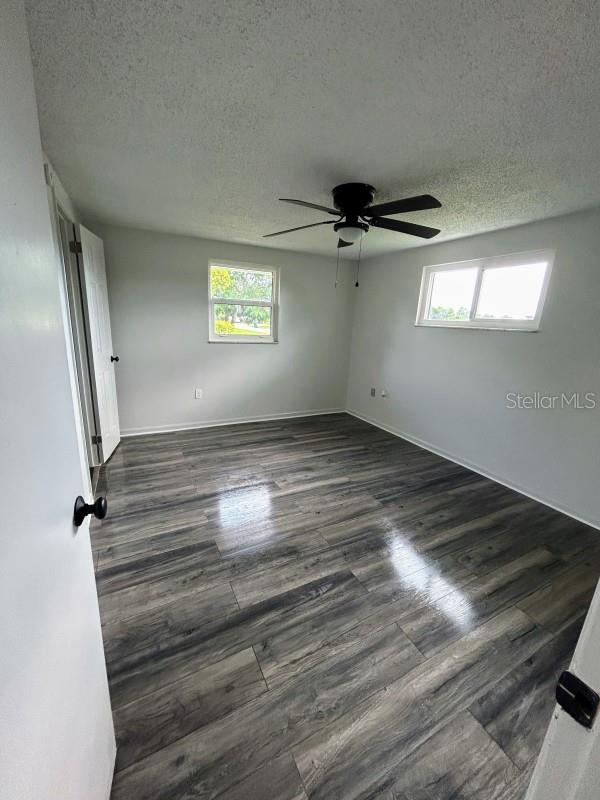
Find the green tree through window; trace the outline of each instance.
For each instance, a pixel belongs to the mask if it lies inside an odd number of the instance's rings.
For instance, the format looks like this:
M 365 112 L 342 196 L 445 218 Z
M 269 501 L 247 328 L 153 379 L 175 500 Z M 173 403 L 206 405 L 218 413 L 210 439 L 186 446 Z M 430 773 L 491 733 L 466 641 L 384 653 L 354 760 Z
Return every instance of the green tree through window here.
M 469 320 L 469 311 L 466 307 L 461 306 L 457 309 L 449 307 L 439 306 L 435 306 L 430 309 L 429 315 L 429 319 L 436 320 Z
M 211 310 L 213 317 L 213 330 L 218 337 L 272 337 L 272 308 L 274 292 L 274 273 L 269 270 L 247 269 L 212 264 L 210 268 Z

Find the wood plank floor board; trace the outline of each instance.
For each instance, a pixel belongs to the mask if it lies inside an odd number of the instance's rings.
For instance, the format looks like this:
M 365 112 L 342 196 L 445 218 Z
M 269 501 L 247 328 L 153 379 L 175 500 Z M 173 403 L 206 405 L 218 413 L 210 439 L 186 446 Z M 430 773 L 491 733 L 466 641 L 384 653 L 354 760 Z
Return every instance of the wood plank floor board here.
M 497 535 L 486 536 L 484 541 L 480 542 L 459 555 L 458 560 L 465 566 L 481 575 L 502 567 L 517 557 L 525 554 L 536 548 L 543 547 L 573 563 L 575 558 L 585 560 L 586 556 L 600 548 L 600 536 L 581 523 L 558 516 L 550 509 L 543 510 L 534 521 L 531 517 L 530 510 L 526 508 L 523 513 L 509 515 L 503 526 L 503 530 Z
M 200 670 L 115 710 L 115 725 L 117 733 L 117 757 L 116 770 L 118 771 L 223 716 L 266 691 L 267 687 L 252 649 L 248 648 Z
M 403 608 L 398 620 L 399 625 L 420 650 L 427 655 L 432 655 L 468 631 L 542 586 L 552 585 L 552 580 L 568 569 L 566 563 L 542 547 L 511 562 L 493 573 L 473 579 L 464 586 L 437 596 L 421 605 L 415 603 L 410 609 Z
M 223 555 L 230 555 L 239 551 L 271 542 L 279 542 L 285 537 L 291 538 L 295 536 L 317 533 L 315 525 L 311 524 L 306 515 L 294 501 L 271 498 L 268 492 L 258 491 L 249 493 L 247 497 L 240 493 L 236 495 L 228 495 L 218 515 L 213 515 L 207 521 L 206 532 L 217 545 Z M 337 515 L 341 513 L 338 508 Z
M 525 611 L 530 617 L 552 630 L 557 631 L 570 621 L 578 618 L 581 614 L 582 609 L 587 610 L 598 581 L 600 570 L 599 562 L 595 559 L 588 561 L 583 561 L 565 571 L 552 583 L 539 589 L 517 603 L 518 607 Z
M 159 659 L 165 648 L 175 640 L 182 648 L 187 638 L 207 625 L 214 625 L 216 620 L 226 620 L 228 615 L 237 613 L 238 606 L 230 585 L 225 583 L 209 589 L 192 591 L 174 599 L 168 593 L 155 605 L 142 601 L 133 608 L 145 609 L 132 614 L 132 605 L 126 605 L 121 609 L 120 616 L 114 616 L 108 621 L 104 620 L 102 628 L 109 676 L 115 673 L 126 659 Z
M 136 695 L 146 694 L 168 682 L 172 682 L 205 664 L 213 663 L 223 658 L 299 623 L 327 613 L 333 614 L 357 593 L 367 593 L 350 571 L 332 575 L 219 618 L 199 621 L 195 627 L 185 625 L 177 629 L 165 640 L 155 636 L 148 646 L 134 651 L 122 650 L 120 658 L 113 661 L 110 673 L 111 695 L 115 704 L 127 703 Z
M 341 603 L 329 603 L 314 614 L 281 628 L 275 628 L 271 634 L 255 642 L 254 647 L 264 675 L 269 685 L 276 685 L 291 676 L 300 674 L 303 670 L 327 657 L 330 651 L 334 652 L 357 640 L 360 636 L 396 621 L 400 609 L 386 598 L 366 592 L 361 586 L 361 591 L 356 591 L 351 597 L 349 592 Z
M 124 440 L 100 474 L 98 484 L 109 500 L 109 516 L 90 527 L 118 748 L 113 800 L 191 800 L 195 798 L 270 800 L 523 800 L 553 701 L 554 678 L 568 660 L 600 570 L 600 533 L 509 489 L 344 413 L 142 436 Z
M 169 503 L 157 509 L 146 509 L 130 515 L 113 518 L 108 517 L 93 527 L 94 545 L 95 549 L 102 549 L 118 543 L 127 542 L 145 538 L 150 535 L 154 535 L 192 526 L 201 526 L 209 520 L 201 509 L 201 501 L 198 497 L 181 503 Z M 211 539 L 207 534 L 206 538 Z
M 217 797 L 226 800 L 253 800 L 253 798 L 268 798 L 268 800 L 308 800 L 303 785 L 293 758 L 289 752 L 284 752 L 279 756 L 264 763 L 254 772 L 239 783 L 229 788 Z M 192 790 L 191 794 L 181 794 L 181 800 L 197 800 L 198 795 Z
M 124 542 L 112 544 L 97 551 L 99 559 L 98 563 L 99 567 L 126 564 L 149 555 L 156 555 L 178 549 L 185 546 L 203 543 L 208 547 L 213 547 L 218 551 L 215 545 L 203 535 L 202 526 L 186 526 L 164 532 Z
M 320 534 L 332 545 L 340 546 L 345 553 L 359 553 L 373 547 L 379 549 L 389 536 L 402 535 L 399 511 L 384 507 L 380 503 L 373 505 L 359 507 L 351 518 L 326 523 L 320 522 L 318 529 Z
M 353 573 L 369 591 L 375 591 L 395 600 L 401 600 L 405 603 L 420 607 L 422 594 L 429 603 L 476 578 L 474 574 L 451 556 L 445 556 L 439 559 L 422 556 L 413 550 L 408 543 L 397 542 L 395 547 L 384 557 L 365 565 L 350 562 Z
M 228 784 L 235 784 L 253 772 L 265 761 L 272 759 L 295 743 L 310 735 L 354 706 L 380 691 L 384 686 L 404 675 L 423 660 L 421 656 L 396 625 L 390 624 L 344 650 L 339 657 L 323 661 L 298 678 L 264 694 L 220 720 L 193 733 L 126 769 L 117 776 L 113 797 L 166 798 L 189 794 L 207 798 L 217 797 Z M 158 775 L 162 775 L 160 792 L 154 794 Z
M 330 545 L 317 531 L 300 529 L 285 531 L 283 535 L 274 534 L 265 538 L 261 538 L 257 541 L 252 537 L 233 550 L 229 549 L 225 552 L 219 551 L 223 560 L 229 567 L 232 580 L 245 578 L 251 572 L 262 571 L 268 567 L 278 569 L 290 560 L 306 556 L 315 552 L 329 549 Z
M 232 610 L 237 610 L 238 604 L 228 581 L 206 581 L 202 580 L 207 573 L 201 561 L 187 561 L 187 569 L 178 574 L 144 584 L 139 584 L 113 592 L 100 595 L 99 600 L 102 624 L 104 629 L 127 620 L 149 613 L 160 613 L 161 607 L 179 603 L 184 606 L 189 602 L 186 598 L 193 595 L 206 613 L 210 612 L 208 619 L 220 617 L 224 606 L 230 606 Z M 202 624 L 206 618 L 199 610 L 195 624 Z M 213 575 L 212 569 L 208 574 Z
M 125 466 L 117 467 L 110 465 L 110 474 L 106 471 L 108 467 L 101 473 L 100 478 L 103 482 L 103 489 L 108 491 L 110 497 L 126 498 L 131 495 L 148 492 L 148 500 L 154 501 L 149 492 L 156 491 L 158 496 L 179 490 L 182 486 L 185 492 L 191 484 L 196 489 L 192 472 L 182 457 L 178 456 L 175 464 L 169 463 L 164 467 L 151 465 L 134 468 Z
M 368 795 L 369 791 L 376 788 L 401 757 L 406 757 L 438 730 L 448 723 L 484 691 L 492 676 L 501 678 L 508 673 L 516 660 L 523 660 L 550 636 L 516 609 L 509 609 L 470 633 L 437 655 L 428 659 L 406 676 L 383 689 L 377 696 L 358 706 L 291 749 L 311 800 L 338 797 L 350 800 Z
M 126 518 L 141 512 L 159 512 L 164 509 L 168 513 L 169 509 L 187 500 L 196 500 L 198 495 L 196 486 L 188 476 L 187 484 L 167 489 L 144 486 L 144 489 L 130 488 L 124 492 L 107 491 L 107 502 L 110 503 L 111 519 L 115 520 L 122 517 Z
M 580 618 L 568 625 L 541 648 L 512 670 L 505 678 L 494 685 L 470 707 L 470 711 L 501 746 L 515 764 L 522 769 L 534 764 L 555 704 L 554 690 L 561 672 L 568 668 L 584 619 Z
M 399 796 L 405 800 L 457 800 L 497 800 L 505 787 L 518 779 L 520 772 L 494 740 L 468 712 L 460 712 L 454 719 L 405 757 L 401 756 L 393 769 L 385 776 L 380 785 L 369 794 L 369 798 L 380 800 L 396 800 Z
M 347 569 L 347 564 L 342 553 L 336 548 L 328 548 L 318 551 L 289 560 L 275 569 L 270 566 L 258 572 L 253 572 L 245 577 L 234 579 L 231 584 L 240 607 L 244 607 L 297 587 L 316 579 Z
M 423 474 L 421 481 L 417 476 L 420 470 L 414 473 L 412 478 L 397 482 L 391 480 L 378 487 L 373 487 L 373 494 L 383 505 L 390 504 L 400 507 L 414 497 L 419 497 L 424 493 L 430 496 L 444 493 L 448 490 L 460 486 L 468 486 L 472 487 L 477 483 L 478 477 L 468 471 L 454 466 L 445 470 L 436 466 L 422 470 Z
M 481 542 L 482 537 L 491 538 L 504 531 L 508 520 L 523 511 L 531 518 L 531 509 L 530 502 L 515 502 L 513 498 L 499 498 L 479 509 L 478 513 L 472 508 L 469 520 L 462 518 L 456 513 L 445 511 L 433 516 L 442 516 L 442 520 L 428 519 L 428 515 L 415 516 L 414 512 L 409 520 L 403 522 L 402 530 L 411 540 L 413 547 L 421 552 L 426 552 L 439 556 L 461 552 Z M 453 498 L 449 501 L 452 505 L 457 503 L 457 498 Z
M 503 785 L 496 787 L 497 791 L 497 796 L 496 800 L 525 800 L 527 790 L 532 777 L 533 769 L 529 768 L 526 770 L 521 771 L 515 779 Z
M 483 535 L 487 538 L 503 532 L 509 519 L 525 508 L 531 520 L 531 501 L 522 502 L 506 501 L 505 506 L 499 500 L 494 511 L 483 513 L 471 509 L 471 518 L 467 521 L 456 524 L 456 511 L 452 522 L 449 518 L 452 514 L 450 510 L 458 504 L 453 494 L 445 493 L 436 496 L 420 497 L 416 503 L 403 507 L 385 506 L 387 512 L 358 516 L 350 528 L 335 524 L 319 528 L 322 535 L 329 541 L 351 547 L 354 542 L 359 545 L 361 539 L 369 539 L 375 534 L 400 536 L 410 541 L 413 548 L 419 552 L 427 552 L 439 557 L 458 552 L 479 544 Z
M 290 507 L 285 499 L 280 499 L 277 485 L 269 477 L 265 476 L 254 482 L 240 485 L 236 482 L 228 487 L 222 487 L 220 491 L 207 491 L 207 487 L 202 485 L 197 487 L 197 496 L 202 505 L 203 511 L 214 525 L 232 526 L 256 522 L 256 517 L 251 514 L 254 509 L 254 515 L 275 513 L 278 509 L 282 514 Z
M 160 552 L 147 551 L 127 560 L 119 560 L 113 559 L 99 567 L 96 574 L 96 580 L 99 594 L 102 595 L 140 585 L 146 586 L 156 580 L 168 578 L 183 572 L 193 572 L 196 565 L 203 567 L 219 558 L 218 552 L 213 542 L 200 541 Z

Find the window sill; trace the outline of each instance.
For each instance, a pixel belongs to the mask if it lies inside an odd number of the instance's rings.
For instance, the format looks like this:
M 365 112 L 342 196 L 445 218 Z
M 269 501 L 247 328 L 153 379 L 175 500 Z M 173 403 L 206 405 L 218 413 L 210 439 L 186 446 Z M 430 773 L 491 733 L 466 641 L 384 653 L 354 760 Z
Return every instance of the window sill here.
M 207 340 L 209 344 L 243 344 L 248 345 L 252 344 L 267 345 L 279 344 L 277 340 L 267 340 L 248 337 L 242 338 L 233 338 L 211 339 Z
M 438 328 L 444 329 L 477 330 L 493 331 L 516 332 L 527 332 L 532 333 L 539 332 L 539 327 L 523 327 L 516 325 L 506 325 L 502 326 L 498 325 L 470 324 L 463 324 L 459 323 L 453 324 L 429 322 L 415 322 L 415 327 Z

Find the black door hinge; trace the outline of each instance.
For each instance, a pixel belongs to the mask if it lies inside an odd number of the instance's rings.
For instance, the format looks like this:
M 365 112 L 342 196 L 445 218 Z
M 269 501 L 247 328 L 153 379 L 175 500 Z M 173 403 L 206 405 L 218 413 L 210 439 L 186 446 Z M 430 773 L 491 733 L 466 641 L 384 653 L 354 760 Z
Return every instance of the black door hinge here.
M 81 254 L 82 252 L 82 247 L 81 242 L 80 242 L 76 240 L 73 240 L 69 242 L 69 246 L 70 252 L 77 254 Z
M 100 435 L 92 435 L 92 444 L 97 445 L 98 445 L 102 444 L 102 436 Z
M 600 701 L 599 695 L 591 688 L 569 671 L 564 671 L 560 677 L 556 689 L 556 700 L 561 707 L 580 724 L 588 729 L 592 727 L 593 723 Z

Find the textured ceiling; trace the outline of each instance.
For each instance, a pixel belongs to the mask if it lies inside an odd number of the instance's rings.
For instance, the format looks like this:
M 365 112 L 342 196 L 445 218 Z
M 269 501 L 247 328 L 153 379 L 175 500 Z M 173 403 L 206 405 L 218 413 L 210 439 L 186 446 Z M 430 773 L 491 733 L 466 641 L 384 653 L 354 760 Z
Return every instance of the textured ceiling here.
M 444 208 L 404 217 L 444 229 L 436 241 L 512 225 L 600 204 L 600 12 L 597 0 L 337 0 L 103 0 L 28 0 L 28 14 L 44 147 L 72 198 L 90 218 L 219 239 L 334 254 L 336 237 L 327 227 L 262 241 L 262 233 L 321 220 L 319 212 L 278 203 L 279 195 L 328 204 L 331 187 L 351 179 L 375 184 L 379 201 L 425 192 L 438 196 Z M 418 239 L 375 229 L 365 239 L 364 256 L 414 246 Z

